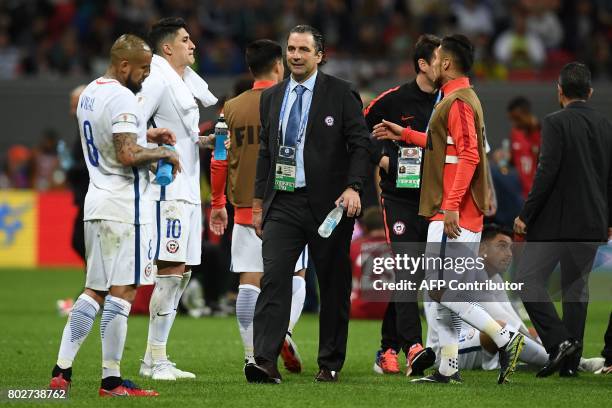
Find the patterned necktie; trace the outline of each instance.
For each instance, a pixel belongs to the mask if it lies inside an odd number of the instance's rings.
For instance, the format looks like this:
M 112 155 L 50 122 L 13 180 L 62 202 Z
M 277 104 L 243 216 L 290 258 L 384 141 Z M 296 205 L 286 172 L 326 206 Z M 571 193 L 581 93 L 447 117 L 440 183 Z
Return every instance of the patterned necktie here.
M 293 104 L 290 112 L 286 128 L 286 132 L 285 136 L 284 141 L 285 146 L 295 146 L 298 135 L 301 120 L 302 110 L 302 96 L 306 88 L 301 85 L 297 85 L 294 89 L 297 95 L 296 99 Z

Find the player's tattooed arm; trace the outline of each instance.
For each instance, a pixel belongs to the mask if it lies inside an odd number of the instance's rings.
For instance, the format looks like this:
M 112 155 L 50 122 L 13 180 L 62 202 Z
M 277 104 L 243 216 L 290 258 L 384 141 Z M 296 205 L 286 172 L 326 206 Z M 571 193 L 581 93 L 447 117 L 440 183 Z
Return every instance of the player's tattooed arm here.
M 178 154 L 173 150 L 163 147 L 159 147 L 150 149 L 141 146 L 136 143 L 137 137 L 134 133 L 113 133 L 113 141 L 117 158 L 119 162 L 125 166 L 131 167 L 136 166 L 142 166 L 157 162 L 160 159 L 164 159 L 173 165 L 173 174 L 181 171 Z

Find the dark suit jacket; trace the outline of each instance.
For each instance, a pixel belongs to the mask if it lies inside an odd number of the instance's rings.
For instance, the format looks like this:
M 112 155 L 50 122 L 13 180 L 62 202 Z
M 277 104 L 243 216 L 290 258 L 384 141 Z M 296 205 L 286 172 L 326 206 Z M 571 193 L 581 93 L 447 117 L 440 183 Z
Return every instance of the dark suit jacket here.
M 602 115 L 583 102 L 572 102 L 564 109 L 548 115 L 542 123 L 542 144 L 538 167 L 532 189 L 520 215 L 527 226 L 527 239 L 532 241 L 555 240 L 589 241 L 593 240 L 602 241 L 607 240 L 607 228 L 612 225 L 612 124 Z
M 362 105 L 358 94 L 351 89 L 350 83 L 318 71 L 309 113 L 304 145 L 304 163 L 307 192 L 310 205 L 316 218 L 321 222 L 333 207 L 335 201 L 350 184 L 357 183 L 362 185 L 367 174 L 369 140 L 369 134 L 362 111 Z M 285 91 L 290 79 L 286 79 L 280 83 L 264 91 L 261 96 L 260 113 L 261 123 L 260 146 L 255 184 L 255 198 L 263 199 L 263 217 L 264 223 L 269 208 L 276 193 L 274 189 L 274 173 L 278 150 L 278 135 L 279 115 Z

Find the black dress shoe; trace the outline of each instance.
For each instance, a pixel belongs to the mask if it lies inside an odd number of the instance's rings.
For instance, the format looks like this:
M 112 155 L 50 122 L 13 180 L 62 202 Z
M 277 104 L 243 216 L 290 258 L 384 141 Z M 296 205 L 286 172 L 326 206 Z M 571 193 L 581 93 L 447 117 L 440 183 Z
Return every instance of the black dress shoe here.
M 577 370 L 572 368 L 561 368 L 559 372 L 559 376 L 562 377 L 568 378 L 577 377 L 579 376 Z
M 536 374 L 536 377 L 547 377 L 551 375 L 558 370 L 563 362 L 563 360 L 572 355 L 579 350 L 580 346 L 580 342 L 573 340 L 566 340 L 560 343 L 556 352 L 550 355 L 549 360 L 545 366 Z
M 244 371 L 247 381 L 251 383 L 261 383 L 280 384 L 282 379 L 281 375 L 276 367 L 273 363 L 266 362 L 258 365 L 259 364 L 250 363 L 245 365 Z
M 321 368 L 315 377 L 315 381 L 318 382 L 338 382 L 339 372 L 335 371 L 332 371 L 326 368 Z

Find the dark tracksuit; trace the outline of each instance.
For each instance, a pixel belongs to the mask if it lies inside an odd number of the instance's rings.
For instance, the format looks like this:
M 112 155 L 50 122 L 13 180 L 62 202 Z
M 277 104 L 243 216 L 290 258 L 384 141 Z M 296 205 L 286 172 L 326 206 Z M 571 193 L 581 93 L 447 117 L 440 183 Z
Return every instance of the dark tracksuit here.
M 371 155 L 374 162 L 378 164 L 382 156 L 389 156 L 389 173 L 380 168 L 381 203 L 382 203 L 386 234 L 394 253 L 407 253 L 413 256 L 420 256 L 424 251 L 427 239 L 428 221 L 419 215 L 420 189 L 396 188 L 399 144 L 387 140 L 376 143 Z M 364 112 L 369 130 L 384 119 L 421 132 L 425 131 L 434 106 L 436 95 L 422 92 L 414 79 L 412 82 L 385 91 L 371 102 Z M 381 349 L 392 348 L 398 352 L 402 349 L 406 352 L 410 346 L 416 343 L 422 343 L 422 331 L 416 294 L 412 292 L 388 303 L 381 331 Z M 423 271 L 410 275 L 396 271 L 396 280 L 408 279 L 419 282 L 422 278 Z M 402 147 L 408 147 L 402 143 Z

